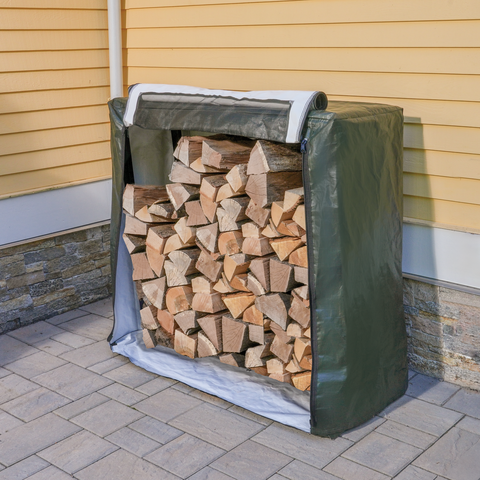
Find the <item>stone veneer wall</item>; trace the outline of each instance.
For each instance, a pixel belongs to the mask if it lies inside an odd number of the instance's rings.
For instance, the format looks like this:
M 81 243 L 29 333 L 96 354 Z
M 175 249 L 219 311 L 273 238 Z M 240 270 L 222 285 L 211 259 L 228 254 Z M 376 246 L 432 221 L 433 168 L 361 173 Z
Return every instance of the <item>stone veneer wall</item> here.
M 110 249 L 110 225 L 103 225 L 78 230 L 48 238 L 0 249 L 0 334 L 9 331 L 107 297 L 111 294 Z
M 416 371 L 473 389 L 480 390 L 480 296 L 404 278 L 404 300 L 405 316 L 409 341 L 408 352 L 410 366 Z

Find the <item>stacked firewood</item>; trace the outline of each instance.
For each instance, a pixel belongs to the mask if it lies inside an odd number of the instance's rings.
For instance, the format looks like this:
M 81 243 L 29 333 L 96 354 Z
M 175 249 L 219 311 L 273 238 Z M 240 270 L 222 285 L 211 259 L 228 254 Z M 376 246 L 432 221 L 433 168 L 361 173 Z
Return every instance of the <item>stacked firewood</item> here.
M 224 363 L 246 368 L 305 390 L 310 388 L 312 361 L 310 335 L 310 315 L 304 198 L 301 155 L 295 146 L 225 136 L 203 137 L 182 137 L 174 153 L 175 160 L 169 178 L 172 183 L 165 186 L 126 185 L 123 201 L 126 219 L 123 237 L 133 263 L 133 279 L 137 284 L 144 341 L 147 348 L 161 344 L 191 358 L 217 356 Z

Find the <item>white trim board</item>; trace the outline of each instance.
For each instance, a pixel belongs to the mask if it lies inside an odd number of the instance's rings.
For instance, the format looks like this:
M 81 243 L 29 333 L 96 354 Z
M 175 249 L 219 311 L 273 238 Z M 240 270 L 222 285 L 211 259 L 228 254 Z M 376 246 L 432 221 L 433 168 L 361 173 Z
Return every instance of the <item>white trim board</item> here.
M 403 272 L 409 274 L 420 276 L 480 289 L 480 235 L 469 233 L 411 224 L 403 224 Z
M 67 230 L 81 226 L 101 222 L 110 219 L 111 211 L 112 182 L 110 179 L 21 196 L 0 200 L 0 245 L 16 242 Z

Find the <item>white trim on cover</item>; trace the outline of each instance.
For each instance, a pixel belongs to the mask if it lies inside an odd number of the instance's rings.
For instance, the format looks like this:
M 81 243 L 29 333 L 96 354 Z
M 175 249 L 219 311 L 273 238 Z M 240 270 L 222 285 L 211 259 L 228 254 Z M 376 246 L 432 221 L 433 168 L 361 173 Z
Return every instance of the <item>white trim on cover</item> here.
M 110 219 L 111 213 L 111 197 L 112 183 L 110 179 L 52 190 L 0 200 L 0 217 L 2 225 L 0 229 L 0 245 L 4 245 L 67 230 L 81 226 L 98 223 Z
M 289 123 L 286 139 L 286 143 L 297 143 L 301 141 L 301 131 L 304 121 L 312 103 L 318 92 L 314 91 L 258 91 L 244 92 L 221 90 L 213 90 L 189 86 L 177 85 L 153 84 L 138 84 L 131 87 L 129 93 L 126 110 L 124 116 L 124 124 L 128 127 L 133 125 L 134 117 L 140 95 L 147 93 L 163 93 L 197 95 L 220 97 L 231 97 L 240 100 L 244 99 L 269 100 L 277 100 L 290 102 Z

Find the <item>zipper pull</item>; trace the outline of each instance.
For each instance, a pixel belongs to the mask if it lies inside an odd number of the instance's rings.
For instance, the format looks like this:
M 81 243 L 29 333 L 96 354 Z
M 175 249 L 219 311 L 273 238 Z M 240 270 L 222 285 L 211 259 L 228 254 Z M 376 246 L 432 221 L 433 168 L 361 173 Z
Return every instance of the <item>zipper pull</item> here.
M 302 139 L 301 144 L 301 152 L 302 154 L 306 153 L 308 141 L 310 136 L 310 128 L 308 128 L 304 138 Z

